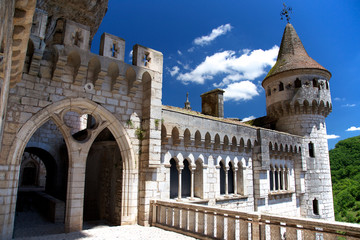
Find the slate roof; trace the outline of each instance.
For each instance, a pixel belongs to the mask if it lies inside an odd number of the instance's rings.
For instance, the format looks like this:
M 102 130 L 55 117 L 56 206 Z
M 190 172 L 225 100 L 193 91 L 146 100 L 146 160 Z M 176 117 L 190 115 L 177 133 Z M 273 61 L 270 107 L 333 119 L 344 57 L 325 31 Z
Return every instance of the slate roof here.
M 327 71 L 331 76 L 330 72 L 318 63 L 308 55 L 302 43 L 293 26 L 289 22 L 285 28 L 283 35 L 281 44 L 276 63 L 272 68 L 267 75 L 264 80 L 270 77 L 280 73 L 292 70 L 299 69 L 317 69 Z

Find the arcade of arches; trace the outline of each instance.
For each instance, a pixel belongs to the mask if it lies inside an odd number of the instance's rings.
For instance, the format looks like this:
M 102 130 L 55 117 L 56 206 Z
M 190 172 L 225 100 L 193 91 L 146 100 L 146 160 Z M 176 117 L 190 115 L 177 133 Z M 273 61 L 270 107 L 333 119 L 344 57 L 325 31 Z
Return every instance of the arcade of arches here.
M 123 156 L 127 158 L 131 149 L 122 145 L 118 142 L 121 132 L 121 126 L 115 126 L 117 122 L 110 124 L 103 116 L 112 116 L 99 106 L 96 111 L 89 114 L 87 108 L 95 103 L 81 100 L 70 108 L 62 110 L 61 117 L 55 114 L 35 116 L 44 122 L 38 129 L 26 129 L 26 123 L 20 131 L 33 131 L 28 140 L 23 146 L 20 168 L 18 193 L 16 209 L 14 236 L 21 237 L 25 217 L 35 213 L 43 220 L 63 226 L 61 232 L 68 231 L 75 227 L 83 227 L 83 222 L 87 224 L 100 224 L 120 225 L 133 217 L 129 212 L 129 207 L 124 208 L 128 203 L 130 194 L 128 189 L 123 190 L 124 184 L 128 181 L 126 172 L 128 164 L 123 161 Z M 35 227 L 40 227 L 40 222 L 36 223 L 37 217 L 32 222 L 25 225 Z M 74 145 L 78 147 L 77 155 L 73 154 L 71 149 Z M 55 112 L 58 106 L 49 106 L 49 112 Z M 128 198 L 123 199 L 124 194 Z M 83 154 L 82 149 L 86 150 Z

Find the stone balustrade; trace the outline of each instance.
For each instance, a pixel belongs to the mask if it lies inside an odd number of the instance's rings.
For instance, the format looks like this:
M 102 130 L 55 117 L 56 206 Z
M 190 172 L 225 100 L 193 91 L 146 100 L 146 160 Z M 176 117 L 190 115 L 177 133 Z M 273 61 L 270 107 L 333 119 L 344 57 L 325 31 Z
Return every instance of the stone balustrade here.
M 309 219 L 293 217 L 287 217 L 276 215 L 256 213 L 257 212 L 244 212 L 188 203 L 181 203 L 172 201 L 155 200 L 151 202 L 151 225 L 154 226 L 202 239 L 250 239 L 254 240 L 267 239 L 304 239 L 308 240 L 317 239 L 360 239 L 360 225 L 340 222 Z

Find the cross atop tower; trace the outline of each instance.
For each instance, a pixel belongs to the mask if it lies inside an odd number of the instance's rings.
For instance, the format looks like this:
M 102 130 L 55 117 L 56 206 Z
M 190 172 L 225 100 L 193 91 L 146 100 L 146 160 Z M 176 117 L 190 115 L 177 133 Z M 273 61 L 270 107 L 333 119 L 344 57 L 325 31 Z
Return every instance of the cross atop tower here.
M 281 20 L 285 19 L 283 18 L 285 17 L 287 21 L 287 23 L 289 23 L 291 18 L 290 15 L 291 12 L 292 14 L 292 9 L 291 7 L 287 7 L 285 3 L 283 3 L 283 10 L 280 12 Z
M 82 31 L 79 29 L 77 29 L 72 35 L 72 37 L 74 41 L 74 45 L 78 46 L 79 48 L 80 46 L 80 44 L 83 40 Z
M 144 60 L 144 66 L 148 66 L 151 60 L 150 53 L 149 52 L 145 52 L 143 62 Z
M 111 50 L 112 54 L 113 55 L 111 56 L 116 58 L 119 52 L 119 48 L 117 42 L 114 41 L 112 46 L 110 50 Z

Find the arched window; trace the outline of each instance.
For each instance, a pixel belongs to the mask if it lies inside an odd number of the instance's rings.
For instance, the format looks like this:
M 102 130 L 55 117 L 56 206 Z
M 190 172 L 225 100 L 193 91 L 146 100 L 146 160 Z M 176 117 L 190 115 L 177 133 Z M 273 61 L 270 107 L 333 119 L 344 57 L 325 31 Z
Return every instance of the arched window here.
M 178 196 L 178 171 L 176 162 L 173 158 L 172 160 L 171 158 L 170 163 L 170 198 L 177 198 Z
M 232 139 L 232 144 L 231 149 L 232 151 L 236 151 L 237 147 L 237 141 L 235 135 Z
M 189 129 L 186 129 L 184 133 L 184 146 L 187 147 L 191 145 L 191 135 Z
M 188 160 L 184 159 L 186 160 L 183 161 L 184 167 L 182 171 L 182 178 L 181 186 L 182 198 L 189 197 L 190 197 L 191 191 L 191 173 L 189 164 Z
M 302 86 L 301 81 L 301 80 L 297 78 L 295 81 L 295 88 L 301 88 L 301 84 Z
M 223 146 L 223 150 L 228 150 L 229 146 L 229 139 L 227 135 L 224 136 Z
M 280 167 L 279 170 L 279 175 L 280 185 L 279 190 L 284 190 L 284 183 L 283 185 L 284 181 L 284 172 L 282 167 Z
M 215 136 L 214 143 L 214 149 L 216 150 L 220 148 L 220 137 L 217 133 Z
M 205 148 L 211 148 L 211 137 L 208 131 L 205 136 Z
M 275 178 L 274 176 L 275 184 L 275 189 L 276 191 L 279 190 L 279 171 L 277 170 L 279 170 L 276 166 L 275 169 Z
M 229 194 L 233 194 L 234 192 L 234 176 L 233 165 L 230 161 L 229 163 L 228 178 L 228 192 Z
M 271 90 L 268 86 L 267 93 L 268 94 L 266 95 L 271 96 Z
M 223 162 L 220 162 L 220 194 L 225 194 L 225 176 L 226 178 L 225 171 L 226 171 L 224 166 Z
M 319 207 L 318 200 L 315 198 L 314 197 L 313 204 L 313 214 L 315 215 L 319 215 Z
M 274 191 L 274 170 L 272 166 L 270 166 L 269 177 L 270 187 L 270 191 Z
M 250 152 L 252 147 L 251 140 L 249 139 L 248 138 L 246 151 L 249 152 Z
M 283 91 L 284 89 L 284 85 L 281 81 L 279 84 L 279 91 Z
M 325 82 L 326 86 L 327 91 L 329 88 L 329 86 L 328 81 Z
M 161 130 L 161 138 L 162 144 L 167 144 L 168 140 L 167 136 L 167 132 L 166 128 L 162 123 Z
M 316 88 L 318 87 L 318 80 L 314 78 L 313 81 L 313 87 Z
M 242 137 L 240 140 L 240 144 L 239 151 L 242 151 L 240 152 L 244 151 L 244 146 L 245 148 L 244 143 L 244 141 Z
M 311 157 L 315 157 L 314 145 L 315 144 L 311 142 L 308 144 L 309 150 L 309 156 Z
M 179 131 L 177 127 L 174 127 L 172 131 L 172 139 L 173 145 L 178 145 L 180 142 L 179 135 Z
M 199 131 L 196 131 L 195 136 L 195 147 L 201 147 L 201 135 Z

